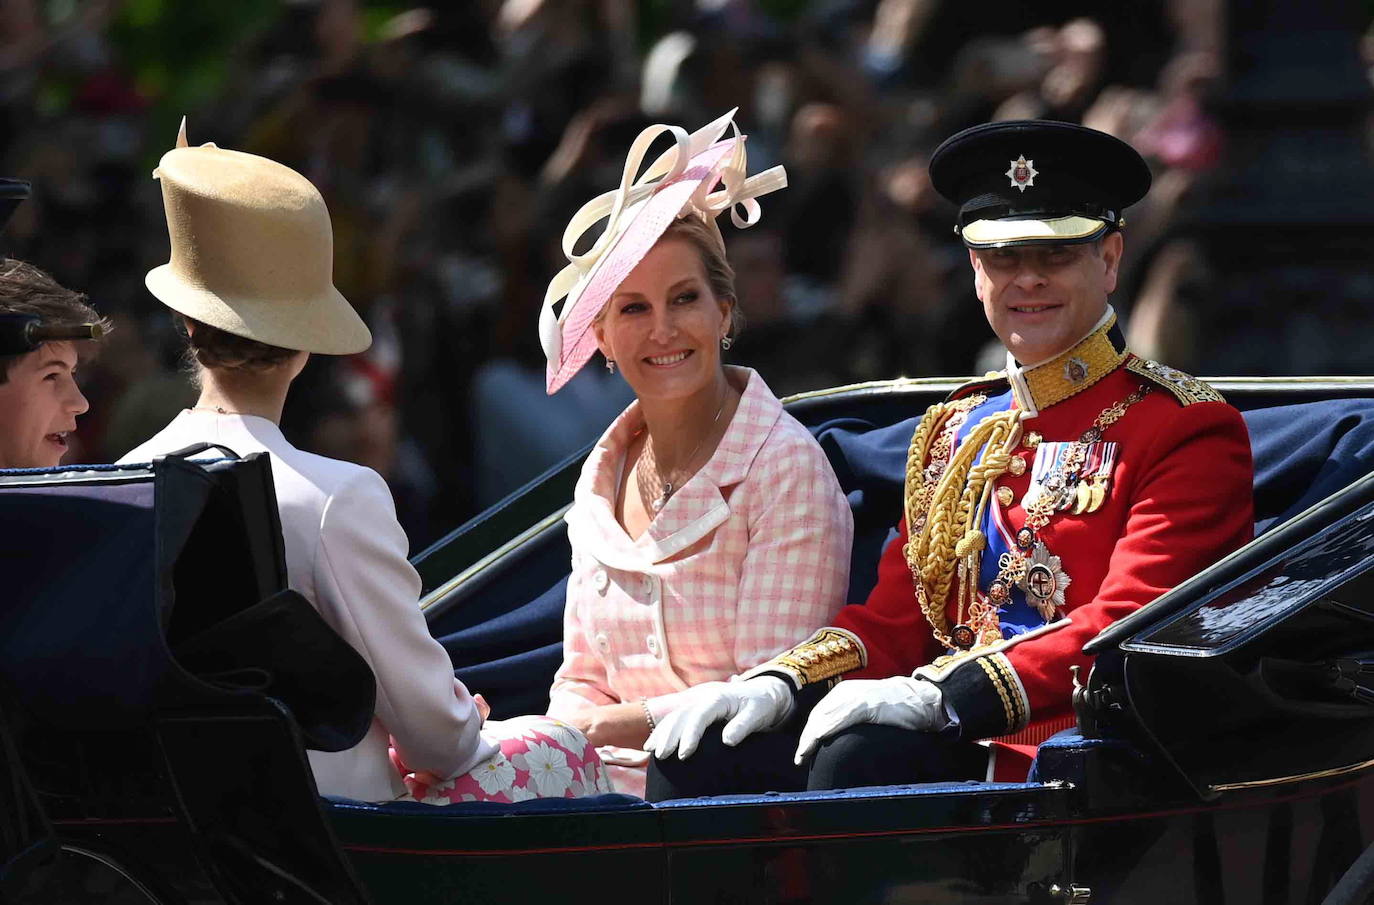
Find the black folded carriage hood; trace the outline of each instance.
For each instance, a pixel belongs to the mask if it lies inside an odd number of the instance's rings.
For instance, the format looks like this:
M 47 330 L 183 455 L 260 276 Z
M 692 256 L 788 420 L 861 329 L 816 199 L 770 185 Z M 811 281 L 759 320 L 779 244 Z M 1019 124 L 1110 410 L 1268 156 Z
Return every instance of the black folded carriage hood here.
M 1374 765 L 1374 477 L 1371 473 L 1259 538 L 1100 634 L 1084 648 L 1097 659 L 1085 694 L 1079 694 L 1080 719 L 1089 725 L 1098 721 L 1106 734 L 1124 733 L 1155 749 L 1206 799 L 1234 789 L 1352 772 Z

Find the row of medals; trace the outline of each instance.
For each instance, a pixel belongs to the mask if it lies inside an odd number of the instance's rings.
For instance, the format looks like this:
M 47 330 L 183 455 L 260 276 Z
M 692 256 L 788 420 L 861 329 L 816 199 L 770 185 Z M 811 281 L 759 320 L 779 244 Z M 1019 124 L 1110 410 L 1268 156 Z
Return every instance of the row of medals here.
M 1057 556 L 1052 555 L 1033 529 L 1027 526 L 1016 532 L 1015 543 L 1021 554 L 1004 554 L 999 562 L 999 576 L 1008 573 L 1006 578 L 999 577 L 989 584 L 986 598 L 998 610 L 1011 599 L 1010 581 L 1021 590 L 1047 623 L 1054 619 L 1057 609 L 1053 601 L 1056 592 L 1066 588 L 1070 581 Z M 1071 511 L 1074 515 L 1097 511 L 1105 500 L 1109 477 L 1096 474 L 1084 481 L 1076 470 L 1051 474 L 1042 482 L 1041 493 L 1054 495 L 1052 512 Z M 958 649 L 969 650 L 978 642 L 978 631 L 969 625 L 959 624 L 950 631 L 950 640 Z M 1008 471 L 1018 478 L 1026 469 L 1025 459 L 1018 456 L 1011 458 Z M 1010 505 L 1012 491 L 1005 486 L 998 489 L 999 503 Z M 1033 432 L 1027 438 L 1026 446 L 1035 450 L 1041 440 L 1040 435 Z
M 1054 474 L 1047 477 L 1042 486 L 1042 492 L 1055 494 L 1054 511 L 1071 510 L 1074 515 L 1095 512 L 1105 500 L 1109 477 L 1105 475 L 1093 475 L 1086 480 L 1073 473 L 1066 475 Z

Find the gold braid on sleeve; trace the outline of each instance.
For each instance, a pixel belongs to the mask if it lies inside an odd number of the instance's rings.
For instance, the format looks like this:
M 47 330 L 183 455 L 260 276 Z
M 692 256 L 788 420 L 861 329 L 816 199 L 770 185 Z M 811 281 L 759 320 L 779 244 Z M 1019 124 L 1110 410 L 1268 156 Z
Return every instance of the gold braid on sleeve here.
M 763 674 L 779 674 L 787 676 L 798 691 L 805 686 L 821 682 L 867 665 L 867 650 L 857 635 L 844 629 L 824 626 L 803 643 L 744 673 L 741 677 L 746 679 Z

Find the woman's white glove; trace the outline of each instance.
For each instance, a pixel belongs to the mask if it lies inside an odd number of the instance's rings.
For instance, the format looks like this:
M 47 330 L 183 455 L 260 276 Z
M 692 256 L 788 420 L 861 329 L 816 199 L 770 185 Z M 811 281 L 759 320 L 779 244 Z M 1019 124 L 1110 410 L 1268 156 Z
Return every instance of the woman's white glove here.
M 710 725 L 722 719 L 729 720 L 722 730 L 722 741 L 729 746 L 735 746 L 756 731 L 774 728 L 788 719 L 794 705 L 791 687 L 779 677 L 764 675 L 740 681 L 704 683 L 687 690 L 685 701 L 660 721 L 645 743 L 645 749 L 662 760 L 676 752 L 683 761 L 695 752 L 702 736 Z
M 935 683 L 902 676 L 878 680 L 848 680 L 840 682 L 813 709 L 801 734 L 794 762 L 800 764 L 822 740 L 844 729 L 863 723 L 886 725 L 916 730 L 936 730 L 944 728 L 948 722 L 943 703 L 943 694 Z

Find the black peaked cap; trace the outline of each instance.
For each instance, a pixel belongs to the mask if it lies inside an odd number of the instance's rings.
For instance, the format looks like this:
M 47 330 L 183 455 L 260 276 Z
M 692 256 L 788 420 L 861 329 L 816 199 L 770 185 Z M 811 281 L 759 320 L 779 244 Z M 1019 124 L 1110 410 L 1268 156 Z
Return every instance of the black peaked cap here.
M 1102 222 L 1103 226 L 1091 239 L 1120 224 L 1122 210 L 1145 196 L 1152 181 L 1146 161 L 1128 144 L 1104 132 L 1069 123 L 1044 120 L 1018 120 L 984 124 L 961 131 L 943 142 L 932 155 L 929 167 L 933 188 L 958 207 L 960 229 L 978 221 L 1027 221 L 1079 216 Z M 996 243 L 1001 244 L 1055 240 L 1050 235 Z

